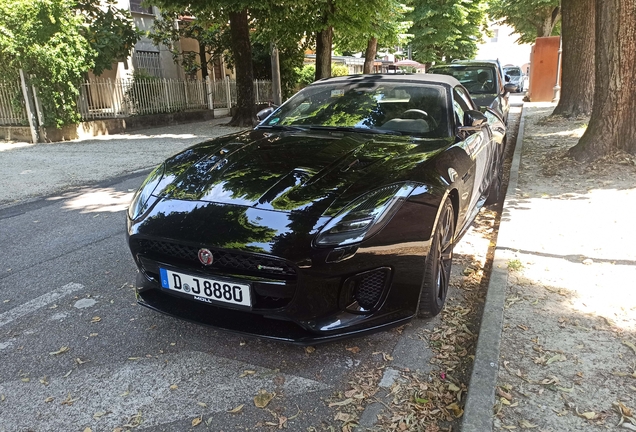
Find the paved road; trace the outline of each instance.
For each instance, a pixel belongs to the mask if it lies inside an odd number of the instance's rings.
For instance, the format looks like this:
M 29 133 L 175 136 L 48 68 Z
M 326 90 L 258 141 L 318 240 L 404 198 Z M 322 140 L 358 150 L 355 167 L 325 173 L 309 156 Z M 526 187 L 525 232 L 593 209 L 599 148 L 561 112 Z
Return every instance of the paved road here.
M 383 362 L 382 356 L 373 352 L 392 352 L 397 339 L 392 331 L 349 342 L 321 346 L 311 354 L 302 348 L 240 337 L 181 322 L 135 305 L 131 286 L 136 272 L 124 239 L 124 209 L 132 190 L 142 181 L 142 177 L 135 177 L 106 188 L 88 188 L 69 194 L 63 199 L 31 204 L 22 212 L 14 207 L 0 211 L 0 245 L 0 357 L 0 393 L 5 399 L 0 404 L 0 430 L 12 431 L 29 430 L 45 431 L 80 430 L 90 426 L 93 431 L 109 430 L 133 421 L 129 419 L 139 413 L 143 419 L 142 429 L 182 431 L 189 427 L 193 419 L 202 414 L 205 420 L 212 418 L 211 430 L 234 430 L 237 425 L 248 427 L 275 420 L 271 413 L 255 408 L 252 399 L 261 388 L 278 395 L 269 407 L 288 417 L 301 413 L 292 421 L 294 429 L 320 425 L 323 419 L 331 420 L 333 415 L 321 399 L 346 386 L 348 376 L 360 367 Z M 242 404 L 246 405 L 241 414 L 225 413 Z M 355 345 L 362 349 L 357 355 L 345 349 Z M 256 373 L 241 377 L 246 369 Z
M 313 353 L 297 347 L 232 335 L 166 317 L 135 305 L 132 288 L 136 271 L 125 241 L 125 209 L 134 189 L 142 182 L 144 175 L 132 175 L 69 191 L 77 182 L 60 181 L 53 186 L 34 187 L 22 196 L 14 190 L 19 183 L 5 183 L 5 201 L 0 210 L 0 423 L 0 431 L 82 431 L 88 426 L 94 432 L 139 425 L 135 430 L 181 431 L 207 429 L 216 431 L 251 430 L 262 426 L 275 430 L 280 417 L 286 417 L 289 430 L 341 428 L 326 400 L 350 387 L 348 382 L 362 373 L 388 365 L 382 353 L 392 354 L 391 368 L 429 369 L 430 350 L 416 332 L 436 326 L 438 319 L 414 321 L 403 333 L 389 331 L 353 340 L 318 346 Z M 0 152 L 0 165 L 19 173 L 25 157 L 45 158 L 30 146 L 26 157 L 15 146 L 6 153 Z M 261 389 L 277 395 L 265 410 L 254 407 L 253 399 Z M 156 164 L 135 156 L 140 163 L 111 170 L 115 175 Z M 103 162 L 119 153 L 93 153 L 95 167 L 116 166 Z M 83 166 L 80 177 L 85 184 L 94 180 Z M 166 141 L 160 152 L 185 145 Z M 16 204 L 9 203 L 25 195 L 36 198 Z M 200 416 L 205 423 L 194 428 L 192 421 Z M 226 412 L 243 405 L 238 414 Z M 53 157 L 61 165 L 63 158 Z

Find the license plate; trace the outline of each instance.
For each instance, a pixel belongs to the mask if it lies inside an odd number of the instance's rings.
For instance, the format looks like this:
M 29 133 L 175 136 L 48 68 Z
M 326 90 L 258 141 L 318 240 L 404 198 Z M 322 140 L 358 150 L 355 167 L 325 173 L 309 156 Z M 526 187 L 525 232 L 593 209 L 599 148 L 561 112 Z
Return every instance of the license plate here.
M 188 275 L 161 268 L 160 270 L 161 282 L 162 287 L 173 291 L 191 295 L 197 300 L 205 302 L 216 301 L 236 305 L 251 307 L 250 285 L 220 280 Z

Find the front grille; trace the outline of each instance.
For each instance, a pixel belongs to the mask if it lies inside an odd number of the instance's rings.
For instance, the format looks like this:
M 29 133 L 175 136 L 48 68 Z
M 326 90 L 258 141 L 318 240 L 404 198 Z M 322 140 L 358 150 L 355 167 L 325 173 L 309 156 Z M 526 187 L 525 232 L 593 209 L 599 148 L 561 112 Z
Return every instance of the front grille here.
M 207 268 L 259 275 L 280 276 L 295 276 L 296 272 L 293 266 L 287 262 L 283 260 L 238 252 L 231 252 L 220 249 L 207 248 L 213 253 L 213 264 Z M 140 253 L 151 254 L 159 259 L 168 260 L 169 263 L 175 259 L 186 261 L 193 263 L 200 264 L 198 257 L 199 247 L 192 246 L 169 242 L 149 240 L 139 240 Z
M 386 278 L 386 272 L 381 270 L 367 273 L 362 277 L 354 290 L 353 296 L 360 306 L 367 310 L 372 309 L 376 306 L 381 296 L 384 289 Z

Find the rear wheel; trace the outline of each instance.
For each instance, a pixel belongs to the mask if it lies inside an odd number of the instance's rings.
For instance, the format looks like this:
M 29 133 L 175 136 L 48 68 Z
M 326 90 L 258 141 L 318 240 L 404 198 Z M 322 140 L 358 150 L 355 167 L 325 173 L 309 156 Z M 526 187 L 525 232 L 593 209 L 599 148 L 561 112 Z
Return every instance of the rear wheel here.
M 449 285 L 452 262 L 452 253 L 454 244 L 455 222 L 453 208 L 450 198 L 446 198 L 443 204 L 439 219 L 432 238 L 431 247 L 425 262 L 425 272 L 420 297 L 420 302 L 418 316 L 424 318 L 433 317 L 440 313 L 445 303 Z

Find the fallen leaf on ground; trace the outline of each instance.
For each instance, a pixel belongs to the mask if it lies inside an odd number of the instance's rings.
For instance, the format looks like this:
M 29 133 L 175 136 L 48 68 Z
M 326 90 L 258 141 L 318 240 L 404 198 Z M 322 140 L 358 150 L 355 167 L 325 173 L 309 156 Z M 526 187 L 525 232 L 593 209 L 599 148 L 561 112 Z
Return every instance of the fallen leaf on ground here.
M 97 316 L 91 318 L 91 323 L 96 323 L 101 321 L 101 317 Z
M 92 429 L 90 427 L 86 427 L 83 431 L 84 432 L 92 432 Z
M 53 401 L 55 399 L 52 397 L 47 397 L 44 401 L 45 403 L 49 403 Z
M 173 384 L 169 386 L 170 390 L 175 390 L 179 387 L 175 384 Z
M 70 348 L 67 346 L 63 346 L 57 351 L 51 352 L 48 354 L 53 355 L 58 355 L 66 352 L 69 351 Z
M 252 375 L 256 373 L 256 371 L 252 370 L 245 370 L 238 376 L 241 378 L 246 377 L 244 376 Z
M 256 407 L 261 408 L 265 408 L 275 396 L 275 393 L 269 393 L 265 390 L 260 390 L 258 394 L 254 397 L 254 403 Z
M 352 347 L 348 347 L 345 349 L 355 354 L 359 353 L 360 352 L 360 348 L 356 346 Z
M 206 404 L 203 402 L 197 402 L 198 405 L 204 408 L 207 408 L 207 404 Z
M 109 413 L 107 412 L 96 412 L 93 416 L 94 419 L 98 419 L 102 417 L 107 414 Z
M 554 356 L 547 360 L 546 364 L 548 365 L 554 362 L 559 361 L 559 362 L 566 361 L 567 359 L 565 355 L 561 354 L 558 354 Z
M 202 424 L 202 416 L 200 416 L 192 420 L 191 424 L 193 427 L 198 426 L 201 422 Z
M 65 400 L 61 402 L 61 405 L 66 405 L 71 406 L 74 402 L 78 400 L 77 398 L 73 399 L 70 392 Z
M 456 392 L 460 391 L 460 388 L 454 384 L 452 383 L 451 382 L 448 386 L 448 390 L 451 391 Z
M 241 412 L 244 406 L 244 404 L 242 404 L 230 410 L 229 409 L 228 413 L 232 413 L 235 414 Z
M 337 406 L 345 406 L 350 404 L 354 402 L 354 399 L 350 398 L 344 400 L 343 401 L 330 403 L 328 406 L 330 407 Z
M 305 346 L 305 351 L 307 354 L 311 354 L 311 353 L 315 352 L 316 349 L 312 346 L 307 346 L 306 348 Z
M 341 412 L 337 412 L 334 418 L 334 420 L 343 421 L 341 422 L 347 423 L 353 420 L 355 418 L 350 414 Z
M 524 419 L 522 419 L 519 423 L 521 427 L 527 429 L 536 428 L 539 426 L 528 421 Z
M 636 345 L 632 343 L 629 341 L 623 340 L 625 341 L 622 341 L 623 344 L 631 348 L 634 352 L 636 355 Z
M 462 416 L 463 414 L 463 409 L 459 407 L 457 403 L 453 403 L 447 406 L 446 407 L 446 408 L 452 410 L 453 413 L 456 418 L 458 418 Z

